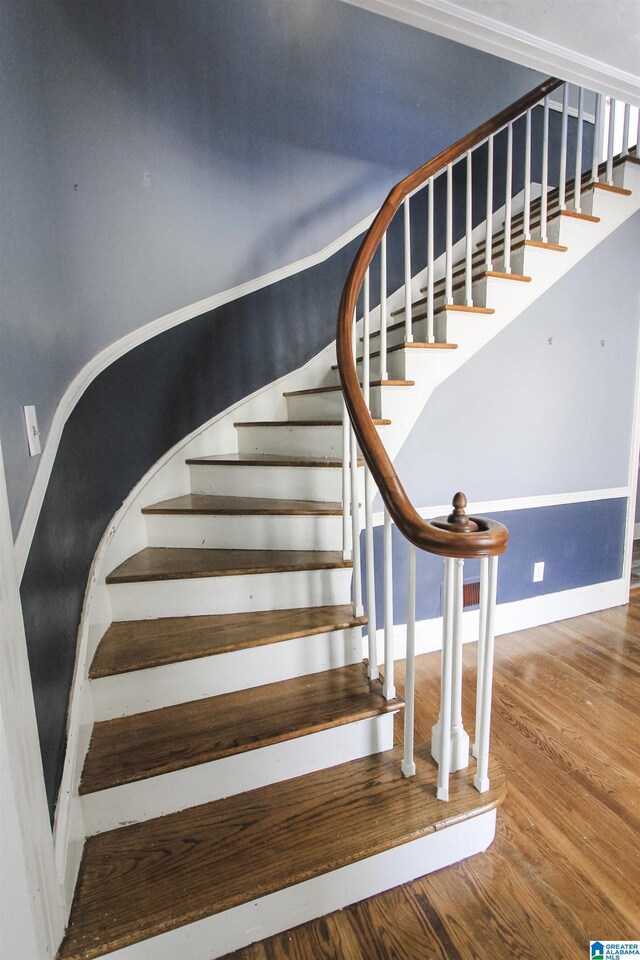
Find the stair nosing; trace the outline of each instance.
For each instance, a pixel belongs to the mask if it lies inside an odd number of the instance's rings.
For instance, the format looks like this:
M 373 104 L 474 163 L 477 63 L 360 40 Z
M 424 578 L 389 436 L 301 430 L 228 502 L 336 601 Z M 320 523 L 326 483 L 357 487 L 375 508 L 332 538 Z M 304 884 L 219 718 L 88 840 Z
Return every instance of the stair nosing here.
M 342 468 L 342 461 L 334 458 L 304 456 L 292 457 L 283 455 L 267 454 L 260 455 L 246 454 L 244 459 L 234 459 L 228 455 L 217 455 L 189 458 L 185 461 L 187 465 L 208 466 L 271 467 L 298 468 Z M 364 465 L 364 459 L 360 458 L 357 462 L 360 466 Z
M 342 516 L 342 505 L 335 501 L 324 501 L 280 500 L 273 498 L 269 506 L 261 505 L 269 498 L 233 497 L 222 497 L 211 495 L 210 500 L 238 501 L 238 505 L 229 504 L 225 506 L 212 504 L 208 507 L 204 503 L 199 506 L 170 506 L 184 497 L 176 497 L 143 507 L 141 511 L 144 516 L 309 516 Z M 204 500 L 210 496 L 206 494 L 196 495 Z M 296 503 L 295 507 L 286 505 Z M 251 504 L 252 499 L 256 505 Z

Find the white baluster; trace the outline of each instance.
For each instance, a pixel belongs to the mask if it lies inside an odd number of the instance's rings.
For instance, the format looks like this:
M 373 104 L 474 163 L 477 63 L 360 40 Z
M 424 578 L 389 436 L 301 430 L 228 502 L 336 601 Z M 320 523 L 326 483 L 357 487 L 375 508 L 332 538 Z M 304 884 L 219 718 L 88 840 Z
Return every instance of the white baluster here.
M 393 647 L 393 577 L 392 554 L 392 530 L 391 517 L 385 507 L 384 516 L 384 648 L 384 672 L 383 695 L 387 700 L 395 698 Z
M 351 427 L 350 432 L 351 497 L 352 549 L 353 575 L 353 602 L 354 616 L 363 616 L 361 563 L 360 544 L 360 533 L 358 483 L 358 447 L 354 430 Z
M 635 156 L 640 158 L 640 110 L 639 108 L 638 114 L 636 137 Z
M 492 250 L 493 210 L 493 169 L 494 139 L 492 134 L 488 139 L 487 174 L 487 184 L 486 193 L 487 197 L 486 220 L 485 253 L 485 267 L 487 271 L 493 271 Z
M 472 755 L 477 758 L 479 745 L 478 741 L 481 722 L 481 711 L 482 701 L 480 693 L 483 683 L 484 653 L 485 649 L 487 618 L 488 588 L 488 565 L 489 561 L 487 557 L 482 557 L 480 561 L 480 589 L 479 612 L 479 624 L 477 660 L 476 699 L 475 730 L 475 738 L 472 748 Z
M 591 180 L 597 183 L 599 176 L 599 166 L 601 155 L 601 139 L 603 116 L 603 98 L 602 94 L 596 94 L 595 110 L 595 114 L 593 132 L 593 142 L 592 165 Z
M 363 325 L 363 369 L 362 380 L 364 400 L 368 410 L 370 411 L 370 382 L 371 378 L 370 371 L 370 278 L 369 269 L 366 270 L 364 281 L 364 302 Z
M 628 155 L 629 145 L 630 114 L 631 109 L 629 104 L 625 104 L 624 107 L 623 128 L 621 152 L 622 155 Z
M 401 768 L 404 776 L 409 777 L 415 775 L 416 770 L 414 758 L 414 725 L 415 703 L 415 630 L 416 608 L 416 549 L 414 545 L 407 541 L 408 553 L 408 572 L 406 653 L 405 684 L 404 741 L 404 755 Z
M 408 196 L 403 200 L 404 222 L 404 277 L 405 289 L 404 293 L 405 311 L 405 342 L 413 342 L 412 329 L 412 322 L 411 269 L 411 250 L 410 227 L 410 202 Z
M 342 528 L 343 560 L 351 560 L 351 545 L 350 538 L 351 534 L 350 515 L 350 475 L 349 450 L 350 424 L 346 404 L 343 400 L 342 431 Z
M 616 108 L 616 100 L 610 97 L 609 106 L 609 114 L 608 137 L 607 151 L 606 172 L 606 183 L 613 186 L 613 167 L 614 145 L 615 120 Z
M 472 291 L 472 153 L 468 150 L 466 158 L 466 218 L 465 241 L 465 298 L 467 306 L 473 306 Z
M 547 223 L 548 191 L 549 131 L 549 102 L 547 96 L 544 100 L 543 125 L 542 181 L 541 200 L 541 238 L 542 242 L 548 242 Z
M 525 157 L 524 180 L 524 210 L 523 227 L 525 240 L 531 240 L 530 219 L 531 189 L 531 134 L 532 112 L 529 108 L 526 113 L 525 130 Z
M 388 379 L 387 365 L 387 238 L 385 233 L 382 238 L 380 246 L 380 379 L 384 380 Z
M 452 679 L 451 750 L 451 772 L 466 768 L 469 764 L 469 738 L 463 727 L 462 710 L 462 662 L 463 640 L 463 583 L 464 559 L 454 559 L 454 601 L 453 624 Z
M 506 175 L 505 216 L 504 239 L 504 273 L 511 274 L 511 234 L 512 226 L 511 222 L 512 200 L 512 173 L 513 151 L 513 124 L 509 123 L 507 129 L 507 152 Z
M 582 170 L 583 134 L 584 94 L 584 90 L 581 86 L 579 90 L 579 97 L 577 127 L 576 157 L 575 164 L 574 203 L 574 208 L 576 212 L 581 212 L 581 192 Z
M 432 755 L 438 764 L 437 798 L 446 802 L 449 797 L 449 780 L 451 760 L 451 728 L 453 617 L 454 589 L 453 582 L 453 560 L 447 557 L 444 562 L 445 575 L 444 590 L 443 633 L 441 667 L 440 720 L 432 730 Z
M 488 585 L 487 608 L 484 659 L 482 675 L 482 689 L 477 692 L 481 698 L 480 721 L 480 728 L 476 735 L 477 759 L 477 770 L 474 780 L 474 786 L 482 793 L 489 789 L 489 779 L 488 775 L 492 688 L 495 630 L 495 612 L 496 602 L 498 557 L 490 557 L 488 567 Z
M 371 680 L 377 679 L 379 675 L 378 665 L 377 644 L 375 571 L 374 538 L 373 513 L 373 501 L 375 493 L 375 489 L 369 469 L 365 467 L 365 536 L 366 570 L 367 613 L 368 621 L 367 627 L 368 635 L 368 675 Z
M 450 304 L 453 302 L 452 281 L 452 251 L 453 243 L 452 239 L 453 227 L 453 207 L 452 166 L 450 163 L 447 167 L 447 185 L 446 208 L 446 267 L 445 290 L 445 304 Z
M 434 278 L 433 274 L 434 268 L 434 181 L 432 177 L 428 183 L 428 215 L 427 238 L 427 265 L 428 269 L 427 276 L 427 342 L 434 342 L 435 338 L 434 331 Z
M 563 93 L 563 104 L 561 134 L 560 159 L 559 186 L 559 204 L 560 210 L 566 210 L 566 179 L 567 157 L 568 117 L 569 85 L 565 82 Z

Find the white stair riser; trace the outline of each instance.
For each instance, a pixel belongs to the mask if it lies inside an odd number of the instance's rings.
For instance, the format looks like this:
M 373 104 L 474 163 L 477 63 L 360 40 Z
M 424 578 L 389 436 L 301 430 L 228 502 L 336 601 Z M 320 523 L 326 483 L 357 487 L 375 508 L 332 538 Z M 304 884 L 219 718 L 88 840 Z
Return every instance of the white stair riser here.
M 152 619 L 164 617 L 205 615 L 223 613 L 237 613 L 273 609 L 275 604 L 281 609 L 349 603 L 352 572 L 350 568 L 334 568 L 326 570 L 297 571 L 217 577 L 115 584 L 109 586 L 113 620 Z
M 393 713 L 389 713 L 342 725 L 206 763 L 91 794 L 82 797 L 83 814 L 88 836 L 134 822 L 139 822 L 299 776 L 393 748 Z
M 269 425 L 267 426 L 249 426 L 237 428 L 239 453 L 251 454 L 256 453 L 266 453 L 293 456 L 313 456 L 329 458 L 342 458 L 342 425 L 328 426 L 310 426 Z
M 109 954 L 110 960 L 173 960 L 177 957 L 187 957 L 191 960 L 212 960 L 293 927 L 445 867 L 487 849 L 495 837 L 496 811 L 491 810 L 471 819 L 453 824 L 423 837 L 258 899 Z
M 287 397 L 287 404 L 288 418 L 292 420 L 341 419 L 343 409 L 343 398 L 341 390 Z
M 243 496 L 282 499 L 296 499 L 326 502 L 340 502 L 342 498 L 342 471 L 340 467 L 300 467 L 213 465 L 190 465 L 191 492 L 203 494 L 236 495 L 241 492 Z M 342 458 L 342 450 L 337 460 Z
M 91 689 L 95 722 L 151 710 L 324 671 L 360 662 L 362 658 L 361 627 L 291 639 L 274 643 L 131 672 L 92 680 Z
M 342 407 L 343 401 L 341 392 L 303 396 L 288 399 L 289 406 L 289 414 L 292 419 L 312 419 L 316 417 L 332 419 L 342 416 Z M 406 404 L 406 393 L 411 387 L 392 386 L 370 387 L 370 410 L 373 417 L 381 419 L 393 419 L 401 414 Z M 319 400 L 322 404 L 322 410 L 317 406 Z M 324 398 L 332 398 L 330 402 Z M 295 400 L 296 404 L 291 403 Z
M 388 379 L 412 379 L 406 375 L 405 366 L 405 351 L 395 351 L 392 353 L 388 353 L 387 360 L 388 372 Z M 374 357 L 370 362 L 370 368 L 372 372 L 372 379 L 379 378 L 379 357 Z M 357 367 L 358 374 L 361 380 L 363 367 L 362 356 L 362 344 L 359 344 Z M 338 370 L 333 370 L 331 376 L 331 383 L 339 384 L 340 380 Z M 379 341 L 376 337 L 372 342 L 371 350 L 374 352 L 378 351 Z
M 342 516 L 224 516 L 194 515 L 190 516 L 146 515 L 146 523 L 149 546 L 166 547 L 195 547 L 229 549 L 281 549 L 304 550 L 341 550 L 342 540 Z

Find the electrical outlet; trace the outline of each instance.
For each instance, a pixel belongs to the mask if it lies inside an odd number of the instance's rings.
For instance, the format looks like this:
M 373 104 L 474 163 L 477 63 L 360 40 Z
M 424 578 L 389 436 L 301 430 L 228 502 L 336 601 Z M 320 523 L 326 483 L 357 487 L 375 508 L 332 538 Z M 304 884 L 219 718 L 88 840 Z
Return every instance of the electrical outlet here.
M 544 561 L 534 562 L 533 573 L 533 582 L 539 582 L 543 581 L 544 577 Z
M 40 434 L 37 424 L 36 410 L 34 405 L 23 407 L 30 456 L 35 456 L 41 453 Z

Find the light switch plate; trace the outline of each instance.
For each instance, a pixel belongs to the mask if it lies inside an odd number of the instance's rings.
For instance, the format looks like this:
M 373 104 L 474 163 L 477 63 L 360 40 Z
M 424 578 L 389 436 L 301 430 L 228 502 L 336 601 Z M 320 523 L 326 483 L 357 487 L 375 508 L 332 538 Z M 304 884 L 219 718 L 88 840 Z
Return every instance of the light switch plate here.
M 40 435 L 37 424 L 36 410 L 34 405 L 23 407 L 30 456 L 35 456 L 41 453 Z
M 542 582 L 544 578 L 544 561 L 534 562 L 533 573 L 533 582 Z

